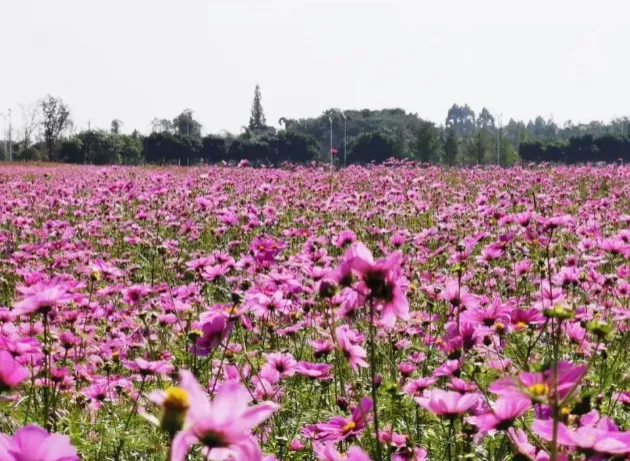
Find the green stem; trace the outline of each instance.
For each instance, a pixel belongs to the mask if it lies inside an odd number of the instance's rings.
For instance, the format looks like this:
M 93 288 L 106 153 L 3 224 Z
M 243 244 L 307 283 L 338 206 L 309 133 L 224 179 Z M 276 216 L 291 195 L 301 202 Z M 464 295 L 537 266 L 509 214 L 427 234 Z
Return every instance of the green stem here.
M 371 391 L 373 403 L 375 441 L 376 461 L 382 461 L 382 456 L 379 438 L 379 430 L 378 407 L 376 380 L 376 361 L 375 352 L 376 348 L 375 343 L 374 309 L 374 303 L 372 299 L 369 300 L 370 308 L 370 323 L 369 327 L 370 349 L 370 362 L 371 384 Z

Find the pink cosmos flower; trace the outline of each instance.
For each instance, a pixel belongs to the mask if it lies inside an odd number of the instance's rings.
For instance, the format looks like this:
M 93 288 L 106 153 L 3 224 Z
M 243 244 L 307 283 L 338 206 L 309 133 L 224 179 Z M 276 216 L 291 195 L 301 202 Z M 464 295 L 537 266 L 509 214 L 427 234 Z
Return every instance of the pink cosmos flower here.
M 203 389 L 189 371 L 183 370 L 180 374 L 180 387 L 188 393 L 190 404 L 186 417 L 184 429 L 173 439 L 171 461 L 183 461 L 192 445 L 199 443 L 203 445 L 204 457 L 213 460 L 222 460 L 231 456 L 237 461 L 262 461 L 262 452 L 256 440 L 251 434 L 252 428 L 267 420 L 280 406 L 271 402 L 265 402 L 250 408 L 251 397 L 248 391 L 239 383 L 233 380 L 222 384 L 212 402 L 208 399 L 207 392 Z
M 551 368 L 542 373 L 524 372 L 515 377 L 502 378 L 492 383 L 489 387 L 489 391 L 498 395 L 509 395 L 518 394 L 537 400 L 549 398 L 553 394 L 554 384 L 554 374 Z M 558 362 L 558 398 L 562 400 L 571 392 L 575 390 L 586 371 L 586 366 L 580 365 L 574 365 L 565 361 Z
M 296 371 L 295 369 L 296 361 L 292 354 L 288 353 L 269 353 L 266 357 L 268 362 L 264 365 L 263 370 L 268 369 L 274 370 L 278 372 L 281 378 L 285 378 L 290 377 L 294 375 Z
M 137 358 L 134 360 L 126 360 L 122 362 L 128 369 L 137 373 L 144 377 L 155 375 L 167 375 L 173 371 L 174 367 L 164 360 L 156 361 L 148 361 L 142 358 Z
M 68 437 L 60 434 L 50 434 L 43 429 L 35 425 L 28 425 L 17 430 L 12 438 L 5 434 L 0 434 L 0 461 L 79 461 L 76 448 L 72 446 Z
M 141 285 L 133 285 L 132 287 L 126 288 L 122 290 L 123 297 L 123 301 L 127 303 L 132 306 L 139 304 L 143 297 L 150 293 L 151 291 L 147 286 Z
M 344 440 L 350 437 L 357 437 L 366 427 L 374 404 L 370 398 L 362 398 L 359 405 L 353 409 L 350 419 L 339 416 L 334 417 L 326 423 L 317 424 L 316 427 L 319 433 L 319 440 L 324 441 L 335 441 Z
M 299 374 L 307 377 L 312 379 L 325 380 L 329 380 L 333 378 L 330 373 L 333 367 L 333 366 L 328 364 L 312 363 L 302 361 L 297 363 L 295 367 L 295 371 Z
M 431 391 L 425 391 L 422 397 L 415 397 L 414 399 L 419 405 L 437 416 L 452 417 L 458 416 L 466 412 L 474 406 L 478 404 L 480 396 L 476 393 L 471 393 L 463 395 L 457 392 L 436 389 Z
M 496 430 L 506 430 L 512 426 L 516 418 L 521 416 L 531 407 L 531 403 L 530 399 L 518 396 L 504 396 L 497 399 L 491 412 L 477 416 L 468 417 L 468 422 L 478 427 L 481 433 L 487 433 Z
M 400 275 L 400 268 L 402 256 L 401 252 L 396 252 L 385 258 L 375 262 L 371 252 L 363 243 L 358 243 L 353 248 L 349 249 L 344 258 L 353 270 L 358 274 L 362 281 L 362 285 L 367 293 L 381 309 L 381 320 L 384 326 L 390 329 L 394 327 L 397 318 L 408 319 L 409 307 L 408 300 L 398 282 Z
M 444 290 L 440 293 L 439 298 L 450 302 L 453 307 L 460 307 L 475 308 L 480 306 L 481 302 L 479 298 L 471 293 L 467 287 L 460 285 L 458 281 L 454 279 L 451 279 L 446 282 Z
M 360 448 L 355 446 L 350 448 L 346 453 L 342 454 L 337 451 L 333 442 L 330 442 L 323 444 L 319 442 L 313 442 L 313 450 L 317 458 L 321 461 L 371 461 L 368 455 Z
M 68 286 L 63 283 L 44 283 L 42 282 L 22 290 L 23 296 L 21 300 L 14 304 L 13 315 L 18 316 L 31 313 L 46 312 L 68 302 L 72 299 L 71 295 L 68 291 Z
M 7 390 L 18 386 L 23 381 L 31 375 L 27 368 L 21 366 L 8 351 L 0 351 L 0 394 L 3 390 Z
M 231 330 L 233 323 L 228 321 L 226 316 L 216 312 L 209 312 L 202 317 L 200 329 L 202 333 L 202 336 L 198 338 L 195 344 L 195 353 L 200 356 L 208 356 L 212 351 L 218 347 Z
M 603 455 L 621 455 L 630 453 L 630 432 L 625 432 L 611 431 L 590 425 L 580 427 L 574 430 L 569 428 L 562 423 L 559 423 L 557 439 L 558 444 L 570 447 L 575 447 L 588 452 L 593 452 Z M 535 420 L 531 427 L 533 431 L 543 439 L 549 442 L 553 440 L 553 420 Z
M 438 379 L 432 377 L 424 378 L 419 378 L 408 382 L 404 387 L 404 392 L 412 396 L 417 396 L 423 391 L 433 385 Z
M 368 367 L 368 364 L 365 360 L 367 353 L 364 348 L 352 342 L 349 331 L 347 326 L 341 326 L 336 328 L 335 333 L 337 342 L 343 354 L 348 360 L 350 364 L 355 371 L 360 367 Z

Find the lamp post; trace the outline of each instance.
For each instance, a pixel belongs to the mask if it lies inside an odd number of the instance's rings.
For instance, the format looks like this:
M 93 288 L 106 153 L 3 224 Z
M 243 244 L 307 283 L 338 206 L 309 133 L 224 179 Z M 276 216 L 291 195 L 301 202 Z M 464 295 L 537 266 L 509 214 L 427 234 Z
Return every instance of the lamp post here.
M 342 110 L 341 115 L 343 116 L 344 122 L 344 167 L 346 166 L 347 162 L 347 118 L 344 112 Z

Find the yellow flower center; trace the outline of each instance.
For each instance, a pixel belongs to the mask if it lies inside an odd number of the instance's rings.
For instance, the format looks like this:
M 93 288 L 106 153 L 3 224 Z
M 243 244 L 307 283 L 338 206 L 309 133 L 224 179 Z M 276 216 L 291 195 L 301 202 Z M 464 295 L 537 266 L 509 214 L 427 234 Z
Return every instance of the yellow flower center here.
M 528 389 L 531 394 L 535 396 L 543 396 L 548 395 L 549 391 L 549 388 L 547 384 L 543 383 L 538 383 L 529 387 Z
M 356 423 L 352 421 L 351 421 L 347 423 L 342 430 L 342 431 L 344 434 L 350 432 L 356 428 Z
M 566 417 L 567 416 L 570 414 L 571 409 L 567 407 L 563 407 L 562 409 L 561 407 L 561 412 L 562 416 Z
M 238 314 L 238 307 L 236 306 L 231 306 L 227 308 L 226 311 L 230 316 L 234 316 Z
M 166 390 L 166 397 L 163 403 L 164 407 L 170 410 L 186 411 L 190 406 L 188 394 L 184 389 L 177 387 L 171 387 Z
M 519 330 L 523 330 L 523 329 L 527 328 L 527 323 L 521 321 L 516 324 L 518 325 L 516 325 Z

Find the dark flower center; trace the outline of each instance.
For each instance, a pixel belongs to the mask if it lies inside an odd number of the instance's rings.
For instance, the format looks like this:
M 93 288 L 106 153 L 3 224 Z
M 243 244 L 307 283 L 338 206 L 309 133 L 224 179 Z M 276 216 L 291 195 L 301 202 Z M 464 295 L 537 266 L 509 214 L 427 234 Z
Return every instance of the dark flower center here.
M 364 276 L 364 282 L 371 292 L 371 295 L 376 298 L 384 301 L 389 302 L 393 299 L 393 295 L 394 287 L 392 283 L 388 282 L 386 275 L 383 271 L 368 271 Z
M 224 433 L 216 431 L 211 430 L 202 434 L 199 438 L 202 444 L 211 449 L 214 448 L 224 448 L 229 445 L 227 441 Z

